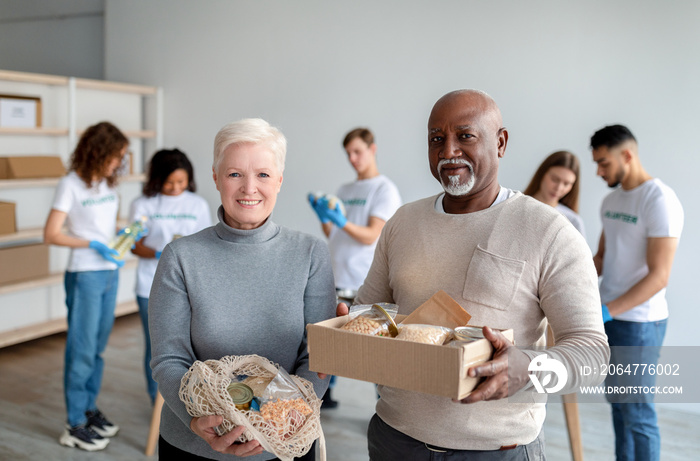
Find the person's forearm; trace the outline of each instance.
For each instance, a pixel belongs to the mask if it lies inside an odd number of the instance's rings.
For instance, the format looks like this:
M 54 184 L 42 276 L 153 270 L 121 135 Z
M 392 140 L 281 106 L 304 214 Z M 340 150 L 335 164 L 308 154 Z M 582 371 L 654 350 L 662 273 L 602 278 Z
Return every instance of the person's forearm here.
M 651 272 L 621 296 L 605 304 L 613 317 L 629 310 L 648 300 L 654 295 L 667 286 L 667 278 L 664 274 L 656 272 Z
M 143 239 L 136 241 L 134 247 L 131 251 L 133 254 L 142 258 L 156 258 L 156 250 L 147 246 L 142 243 Z
M 85 248 L 89 247 L 90 241 L 76 237 L 70 236 L 61 232 L 53 234 L 47 235 L 44 236 L 44 242 L 48 244 L 67 247 L 76 248 Z
M 332 228 L 333 224 L 329 222 L 325 222 L 327 223 L 322 223 L 322 229 L 326 237 L 330 237 L 330 235 Z
M 603 272 L 603 259 L 602 255 L 600 255 L 596 254 L 593 258 L 594 265 L 598 276 L 601 276 Z
M 599 243 L 597 252 L 593 258 L 594 263 L 598 276 L 601 276 L 603 272 L 603 262 L 605 250 L 605 240 L 604 233 L 602 233 L 599 239 Z
M 374 243 L 378 238 L 381 232 L 381 228 L 378 230 L 372 227 L 360 226 L 352 223 L 348 221 L 346 225 L 341 229 L 344 231 L 351 237 L 358 242 L 365 245 L 369 245 Z

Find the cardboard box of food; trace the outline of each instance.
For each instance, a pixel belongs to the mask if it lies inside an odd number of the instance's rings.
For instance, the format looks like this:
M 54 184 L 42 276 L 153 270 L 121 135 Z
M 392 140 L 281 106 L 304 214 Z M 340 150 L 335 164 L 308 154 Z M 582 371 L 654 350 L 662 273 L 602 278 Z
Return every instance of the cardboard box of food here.
M 0 201 L 0 234 L 10 234 L 16 232 L 15 203 L 11 202 L 6 202 Z
M 49 275 L 49 247 L 45 244 L 33 244 L 27 245 L 0 248 L 0 284 L 6 284 Z
M 4 127 L 25 128 L 34 128 L 41 127 L 42 122 L 41 99 L 36 97 L 13 95 L 0 95 L 0 126 Z
M 60 177 L 64 176 L 66 172 L 65 168 L 59 156 L 7 156 L 5 157 L 0 157 L 0 179 L 30 179 Z
M 471 367 L 487 361 L 492 357 L 493 347 L 487 339 L 453 345 L 437 345 L 399 340 L 389 337 L 367 335 L 340 329 L 350 320 L 350 316 L 342 316 L 307 326 L 310 367 L 312 371 L 351 378 L 399 388 L 457 399 L 465 398 L 478 384 L 479 379 L 467 376 L 467 370 Z M 408 316 L 396 315 L 396 323 L 425 323 L 453 328 L 467 325 L 470 317 L 459 304 L 441 290 Z M 513 329 L 501 331 L 508 339 L 513 340 Z

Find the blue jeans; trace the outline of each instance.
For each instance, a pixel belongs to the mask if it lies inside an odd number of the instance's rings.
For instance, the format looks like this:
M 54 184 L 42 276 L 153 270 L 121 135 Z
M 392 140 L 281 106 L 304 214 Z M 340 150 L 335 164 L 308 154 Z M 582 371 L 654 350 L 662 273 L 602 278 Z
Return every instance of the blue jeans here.
M 616 443 L 616 460 L 621 461 L 660 460 L 660 436 L 652 394 L 608 395 L 607 397 L 611 404 Z M 605 324 L 605 328 L 611 350 L 610 364 L 645 364 L 654 365 L 658 363 L 660 350 L 665 334 L 667 321 L 647 322 L 633 322 L 613 320 Z M 605 382 L 605 386 L 655 386 L 656 375 L 647 374 L 609 374 Z
M 101 387 L 104 365 L 102 354 L 106 347 L 112 329 L 116 304 L 118 280 L 118 270 L 103 270 L 101 271 L 66 272 L 64 282 L 66 297 L 68 327 L 65 354 L 64 389 L 67 412 L 67 422 L 71 427 L 87 423 L 85 412 L 97 410 L 96 401 Z
M 151 356 L 151 346 L 148 319 L 148 298 L 137 296 L 137 301 L 139 308 L 139 312 L 144 332 L 145 346 L 144 363 L 144 367 L 147 389 L 152 405 L 155 401 L 157 390 L 157 385 L 152 376 L 152 371 L 150 366 Z

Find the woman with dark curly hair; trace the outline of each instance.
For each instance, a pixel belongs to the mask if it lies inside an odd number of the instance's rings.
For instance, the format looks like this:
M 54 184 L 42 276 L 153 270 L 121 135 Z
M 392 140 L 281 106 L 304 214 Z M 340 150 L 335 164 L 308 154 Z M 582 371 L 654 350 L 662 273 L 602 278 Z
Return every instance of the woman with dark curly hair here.
M 88 128 L 82 135 L 73 153 L 69 173 L 58 183 L 53 204 L 44 229 L 44 243 L 72 248 L 64 281 L 65 286 L 68 324 L 65 355 L 64 393 L 67 410 L 67 427 L 58 441 L 63 445 L 91 451 L 104 449 L 119 429 L 97 409 L 96 400 L 100 389 L 104 365 L 102 355 L 113 325 L 118 283 L 118 269 L 124 262 L 117 259 L 118 253 L 108 245 L 115 235 L 119 201 L 116 186 L 118 169 L 130 143 L 123 133 L 111 123 L 102 122 Z

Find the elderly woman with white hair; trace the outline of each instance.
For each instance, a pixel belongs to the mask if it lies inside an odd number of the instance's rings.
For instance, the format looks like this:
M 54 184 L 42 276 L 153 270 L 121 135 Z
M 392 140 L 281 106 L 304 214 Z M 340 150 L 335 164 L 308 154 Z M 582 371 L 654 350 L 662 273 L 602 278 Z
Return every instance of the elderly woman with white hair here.
M 243 431 L 242 425 L 220 437 L 213 429 L 222 422 L 222 416 L 190 417 L 178 396 L 181 379 L 196 360 L 217 360 L 224 356 L 256 354 L 277 363 L 287 371 L 311 381 L 318 396 L 323 396 L 329 382 L 309 370 L 305 325 L 335 317 L 336 299 L 329 251 L 326 244 L 318 238 L 280 226 L 270 219 L 282 182 L 287 142 L 281 132 L 262 119 L 245 119 L 225 125 L 216 136 L 214 148 L 213 178 L 222 200 L 218 213 L 219 223 L 198 233 L 172 241 L 162 253 L 150 295 L 149 318 L 153 357 L 151 363 L 154 378 L 165 401 L 161 418 L 159 452 L 161 459 L 230 459 L 269 460 L 275 456 L 263 450 L 258 441 L 234 443 Z M 302 459 L 314 460 L 313 449 Z

